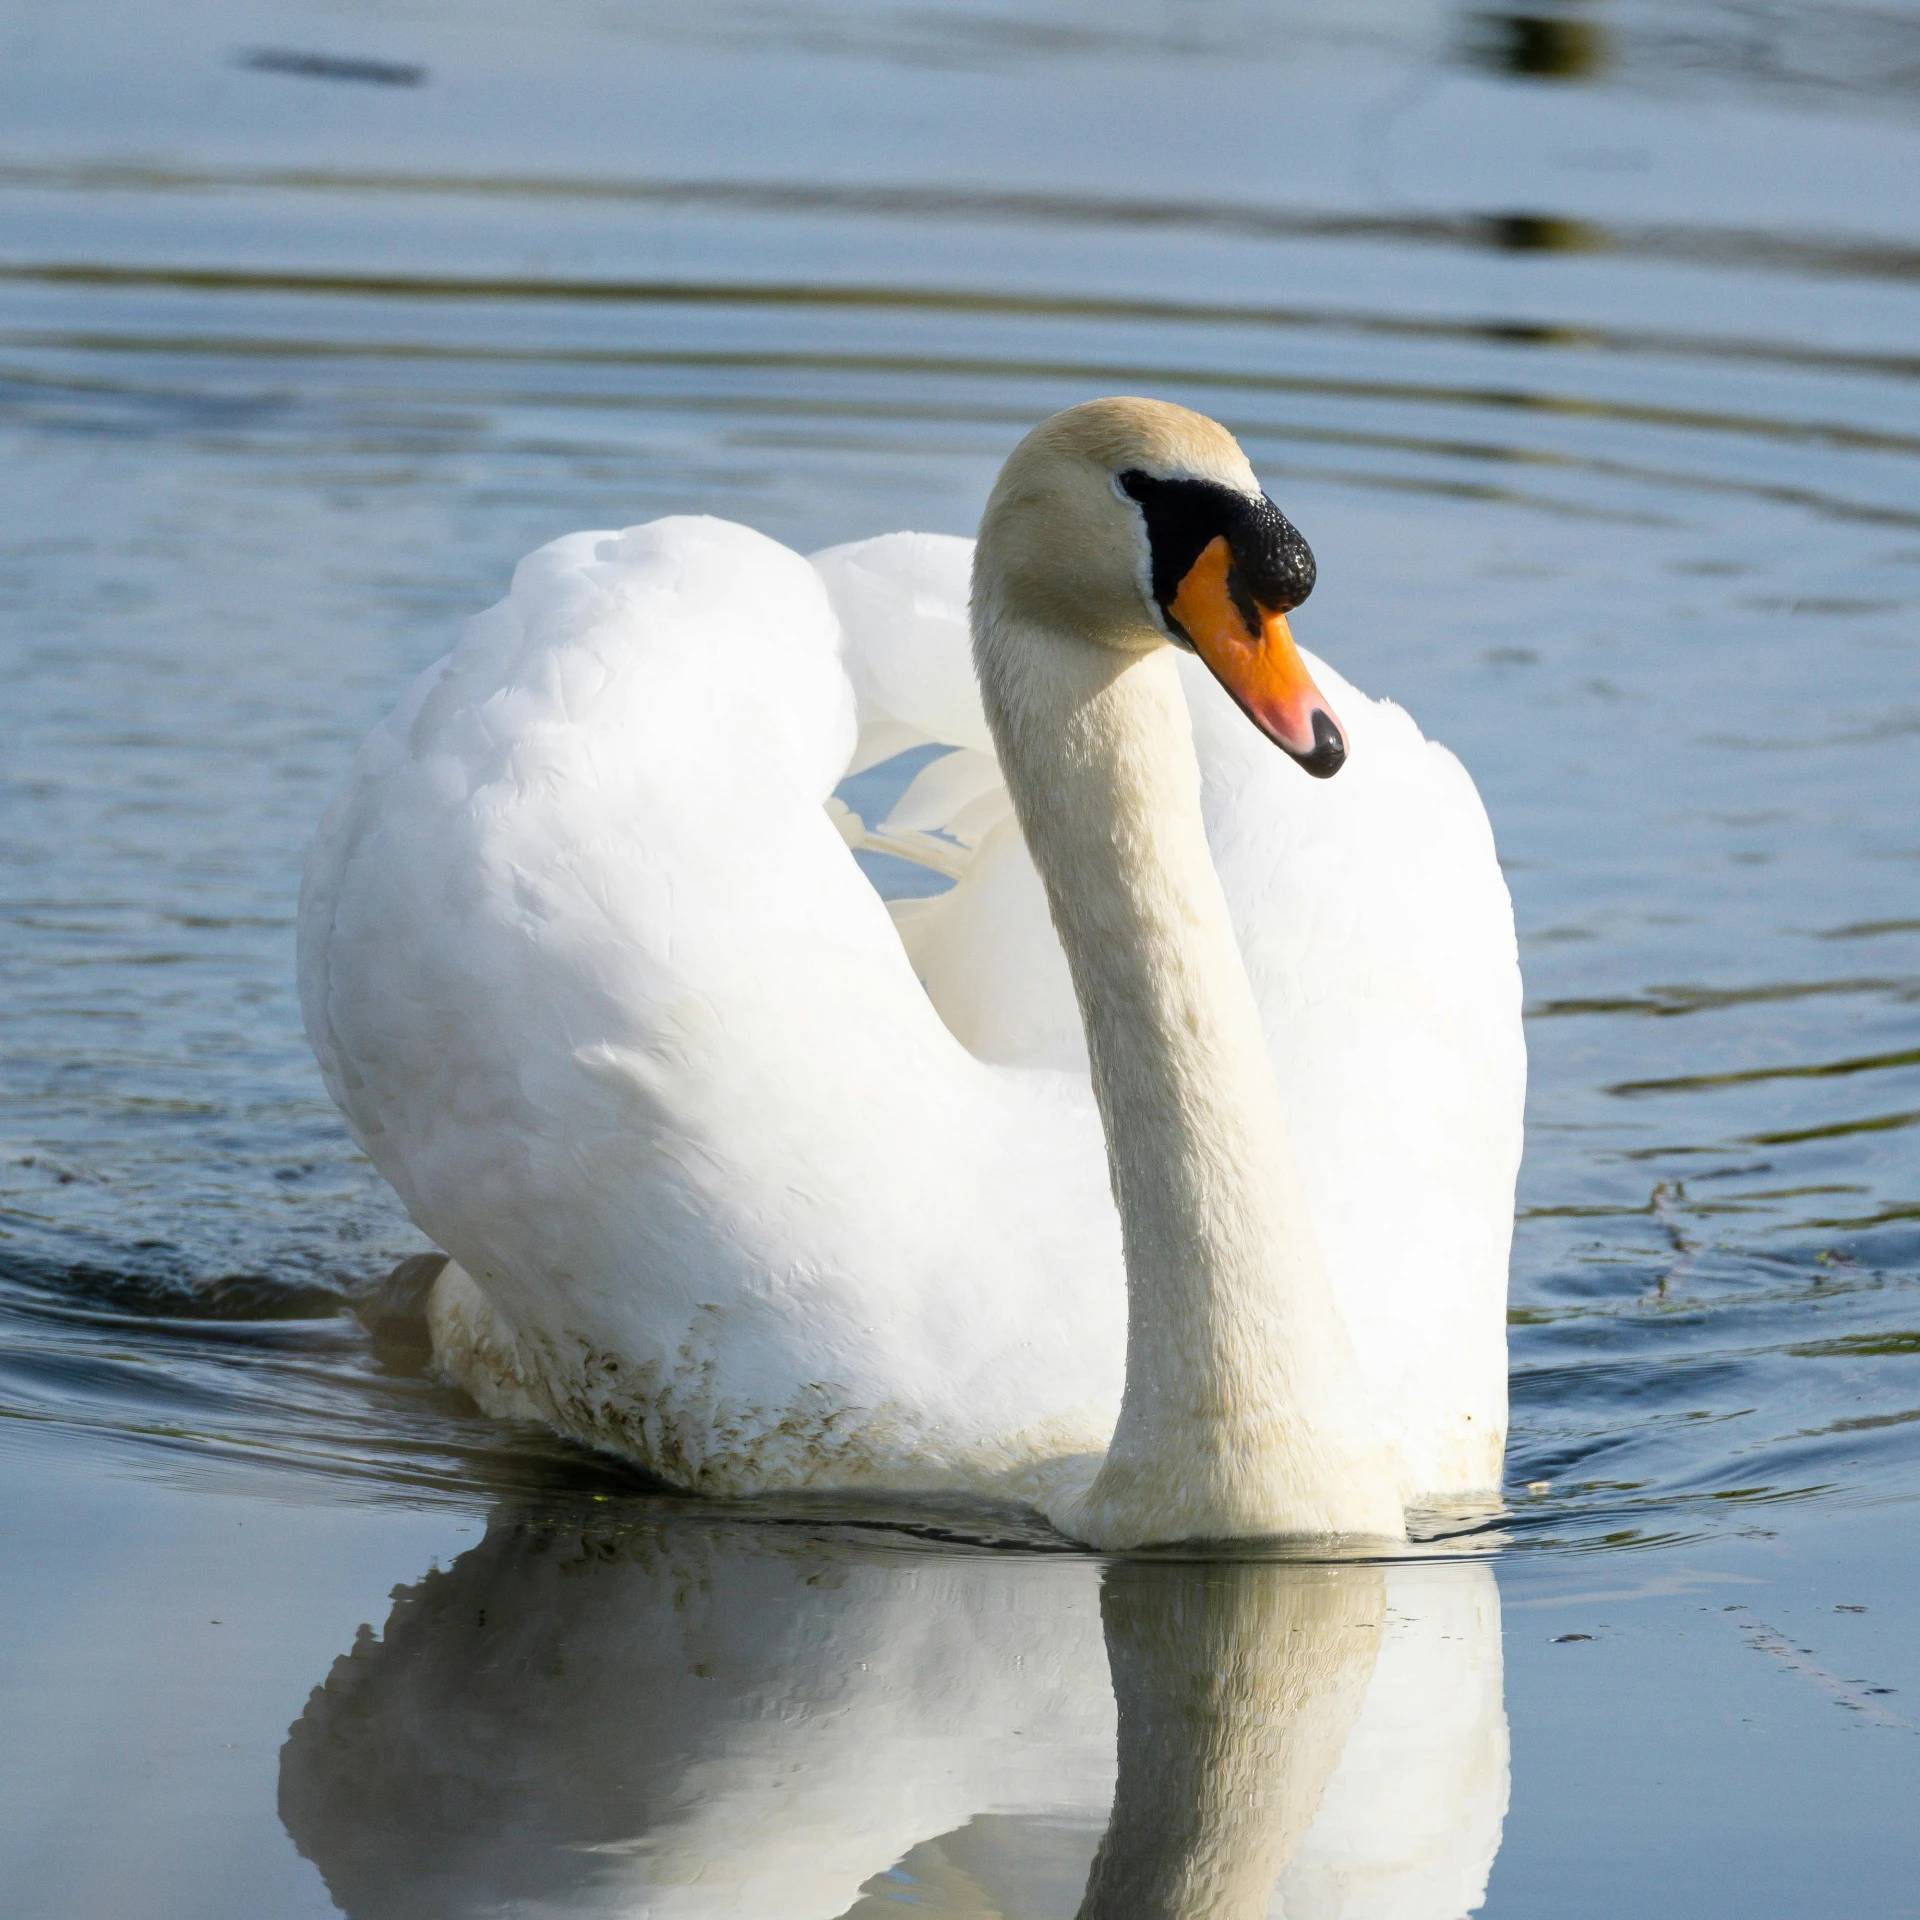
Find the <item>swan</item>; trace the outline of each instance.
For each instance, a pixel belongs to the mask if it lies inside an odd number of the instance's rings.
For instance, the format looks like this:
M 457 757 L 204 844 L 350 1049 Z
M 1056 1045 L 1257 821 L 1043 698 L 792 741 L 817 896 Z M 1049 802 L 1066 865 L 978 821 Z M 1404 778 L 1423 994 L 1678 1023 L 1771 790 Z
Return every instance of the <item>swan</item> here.
M 747 529 L 700 517 L 566 536 L 538 550 L 364 745 L 308 856 L 298 924 L 302 1014 L 331 1096 L 418 1226 L 449 1256 L 426 1301 L 437 1364 L 494 1416 L 539 1420 L 697 1492 L 956 1492 L 1030 1506 L 1096 1548 L 1247 1535 L 1404 1537 L 1406 1512 L 1496 1490 L 1506 1426 L 1505 1291 L 1525 1073 L 1512 912 L 1479 795 L 1455 758 L 1294 645 L 1287 616 L 1313 586 L 1314 560 L 1224 427 L 1172 404 L 1118 397 L 1075 406 L 1036 426 L 1005 461 L 970 559 L 964 542 L 900 535 L 804 558 Z M 833 796 L 843 776 L 928 741 L 946 746 L 874 829 Z M 854 858 L 856 844 L 922 854 L 958 884 L 891 913 Z

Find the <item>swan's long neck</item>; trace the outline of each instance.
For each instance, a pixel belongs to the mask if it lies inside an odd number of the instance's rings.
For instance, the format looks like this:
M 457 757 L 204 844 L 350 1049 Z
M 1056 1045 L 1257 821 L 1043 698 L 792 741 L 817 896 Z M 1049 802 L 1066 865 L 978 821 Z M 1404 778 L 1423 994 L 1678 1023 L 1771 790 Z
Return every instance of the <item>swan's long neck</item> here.
M 987 612 L 976 643 L 983 693 L 1019 819 L 1047 889 L 1085 1025 L 1125 1247 L 1129 1310 L 1125 1394 L 1111 1449 L 1090 1490 L 1054 1519 L 1095 1546 L 1255 1534 L 1402 1533 L 1403 1511 L 1309 1221 L 1262 1027 L 1204 832 L 1190 722 L 1170 647 L 1128 652 L 1064 634 L 1015 627 Z

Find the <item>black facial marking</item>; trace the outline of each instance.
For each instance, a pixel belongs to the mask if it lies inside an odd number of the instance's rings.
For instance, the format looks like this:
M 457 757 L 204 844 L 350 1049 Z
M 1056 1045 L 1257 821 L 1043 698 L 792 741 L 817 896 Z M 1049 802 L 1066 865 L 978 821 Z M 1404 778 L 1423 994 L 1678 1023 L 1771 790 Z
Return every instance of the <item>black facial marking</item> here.
M 1251 632 L 1259 632 L 1258 608 L 1274 613 L 1291 611 L 1311 594 L 1316 572 L 1313 556 L 1303 537 L 1265 494 L 1250 496 L 1216 482 L 1186 478 L 1162 479 L 1134 469 L 1118 475 L 1120 489 L 1141 506 L 1148 536 L 1154 596 L 1172 633 L 1184 641 L 1187 637 L 1168 610 L 1199 554 L 1217 537 L 1226 537 L 1233 561 L 1227 586 Z

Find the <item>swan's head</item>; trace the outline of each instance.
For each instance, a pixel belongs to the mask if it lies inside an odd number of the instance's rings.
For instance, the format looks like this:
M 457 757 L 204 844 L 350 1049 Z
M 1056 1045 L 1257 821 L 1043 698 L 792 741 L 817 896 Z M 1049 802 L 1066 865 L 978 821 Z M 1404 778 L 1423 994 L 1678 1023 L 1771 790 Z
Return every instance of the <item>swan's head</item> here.
M 1256 725 L 1315 777 L 1330 777 L 1346 760 L 1346 737 L 1293 644 L 1287 616 L 1313 589 L 1316 565 L 1305 541 L 1262 490 L 1238 442 L 1216 421 L 1172 404 L 1119 396 L 1088 402 L 1055 414 L 1028 434 L 1007 459 L 983 515 L 975 563 L 975 593 L 994 613 L 1129 652 L 1171 644 L 1195 652 Z

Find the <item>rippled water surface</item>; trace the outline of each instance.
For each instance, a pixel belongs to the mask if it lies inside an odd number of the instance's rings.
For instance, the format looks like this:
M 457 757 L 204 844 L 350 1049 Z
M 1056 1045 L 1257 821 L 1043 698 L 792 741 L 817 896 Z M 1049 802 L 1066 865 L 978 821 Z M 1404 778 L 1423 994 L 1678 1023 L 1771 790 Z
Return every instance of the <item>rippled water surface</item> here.
M 1542 0 L 1528 13 L 1408 0 L 656 6 L 652 0 L 150 5 L 83 0 L 0 28 L 0 805 L 0 1144 L 1 1906 L 19 1914 L 268 1914 L 1266 1914 L 1920 1913 L 1909 1841 L 1920 1759 L 1920 224 L 1920 8 Z M 540 1437 L 493 1427 L 350 1309 L 418 1237 L 344 1136 L 300 1039 L 290 944 L 299 857 L 356 740 L 531 546 L 567 530 L 706 509 L 806 548 L 904 525 L 968 533 L 1000 457 L 1037 416 L 1115 389 L 1174 397 L 1226 420 L 1321 561 L 1303 639 L 1460 752 L 1486 797 L 1513 889 L 1529 993 L 1533 1088 L 1514 1265 L 1509 1512 L 1393 1567 L 1091 1560 L 1012 1520 L 848 1508 L 717 1515 Z

